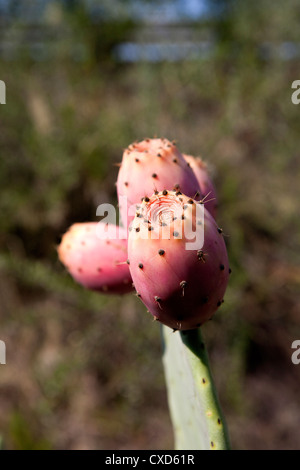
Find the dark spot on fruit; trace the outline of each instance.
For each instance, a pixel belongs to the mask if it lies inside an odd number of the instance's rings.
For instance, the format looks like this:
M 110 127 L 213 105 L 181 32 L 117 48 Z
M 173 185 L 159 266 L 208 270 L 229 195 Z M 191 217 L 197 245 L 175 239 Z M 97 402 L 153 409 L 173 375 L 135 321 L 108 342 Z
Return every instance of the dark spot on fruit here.
M 206 382 L 205 378 L 203 378 L 202 381 L 203 384 L 207 383 Z
M 188 207 L 187 204 L 184 204 L 183 207 L 184 210 Z
M 230 275 L 232 271 L 230 267 L 228 271 L 229 273 Z
M 220 270 L 222 271 L 226 268 L 225 267 L 222 263 L 220 266 Z
M 102 270 L 102 268 L 98 267 L 97 270 L 99 272 L 103 271 Z
M 206 304 L 208 302 L 209 298 L 207 296 L 202 299 L 202 303 Z
M 178 237 L 179 235 L 180 234 L 176 231 L 174 231 L 173 234 L 174 237 Z
M 201 226 L 202 225 L 202 221 L 199 220 L 197 223 L 197 225 Z
M 189 204 L 194 204 L 194 203 L 193 199 L 190 199 L 186 202 Z
M 174 163 L 177 163 L 177 159 L 175 157 L 173 160 Z
M 223 229 L 218 227 L 218 233 L 222 234 L 223 233 Z
M 147 204 L 150 200 L 149 197 L 146 196 L 144 199 L 144 200 Z
M 148 231 L 153 231 L 154 229 L 154 227 L 150 226 L 148 227 Z
M 138 267 L 141 269 L 143 269 L 143 264 L 141 263 L 139 263 Z
M 187 166 L 190 167 L 190 163 L 187 162 Z
M 187 285 L 187 281 L 183 280 L 185 281 L 181 281 L 180 283 L 180 287 L 182 288 L 185 288 Z
M 211 441 L 211 447 L 214 447 L 214 443 L 215 442 Z
M 182 192 L 178 191 L 176 192 L 176 196 L 182 195 Z
M 179 184 L 175 184 L 174 186 L 174 190 L 178 191 L 180 189 L 180 185 Z
M 222 303 L 222 301 L 218 301 L 217 306 L 218 307 L 220 307 Z
M 127 187 L 128 186 L 128 182 L 126 182 L 123 184 Z
M 162 157 L 162 156 L 159 152 L 157 155 L 158 157 Z
M 136 230 L 136 232 L 140 232 L 140 228 L 138 227 L 134 230 Z
M 130 260 L 128 258 L 126 262 L 129 266 L 130 264 Z
M 157 296 L 154 297 L 154 298 L 156 302 L 159 302 L 157 303 L 161 302 L 161 298 Z
M 162 249 L 161 248 L 158 252 L 160 256 L 163 256 L 165 253 L 166 252 Z
M 168 191 L 167 190 L 163 190 L 162 194 L 165 196 L 168 195 Z
M 221 421 L 219 417 L 217 421 L 218 425 L 221 425 Z
M 198 249 L 197 254 L 198 259 L 204 262 L 205 262 L 205 256 L 203 250 L 199 250 Z
M 183 220 L 185 219 L 185 215 L 183 214 L 181 217 L 182 221 Z
M 155 195 L 158 195 L 159 193 L 158 189 L 157 191 L 156 189 L 154 192 Z
M 157 178 L 157 174 L 155 173 L 153 173 L 152 176 L 152 178 Z
M 141 161 L 137 158 L 134 160 L 137 162 Z

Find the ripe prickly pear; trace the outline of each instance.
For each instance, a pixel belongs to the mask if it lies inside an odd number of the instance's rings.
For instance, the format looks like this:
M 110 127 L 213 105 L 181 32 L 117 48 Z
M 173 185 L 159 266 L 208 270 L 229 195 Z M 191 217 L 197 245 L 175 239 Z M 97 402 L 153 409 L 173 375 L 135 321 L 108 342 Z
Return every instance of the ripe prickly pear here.
M 142 198 L 146 196 L 149 197 L 156 191 L 161 191 L 165 188 L 171 190 L 177 188 L 189 197 L 197 198 L 202 196 L 198 181 L 192 170 L 183 157 L 177 148 L 175 144 L 166 139 L 156 139 L 148 139 L 131 145 L 124 151 L 122 161 L 117 180 L 117 189 L 121 219 L 125 227 L 134 219 L 135 209 L 132 214 L 128 213 L 129 208 L 134 205 L 139 204 Z
M 206 208 L 214 218 L 216 218 L 217 208 L 217 201 L 216 190 L 210 176 L 208 171 L 207 164 L 199 157 L 194 157 L 190 155 L 183 154 L 184 158 L 188 162 L 194 173 L 197 179 L 202 193 Z
M 90 222 L 86 223 L 77 223 L 71 226 L 69 230 L 63 235 L 62 240 L 58 248 L 58 253 L 60 260 L 66 267 L 72 276 L 77 282 L 90 289 L 114 294 L 123 294 L 132 291 L 132 281 L 127 262 L 127 233 L 123 228 L 112 225 L 99 222 Z
M 155 318 L 171 328 L 185 330 L 197 328 L 204 322 L 210 319 L 222 303 L 229 276 L 229 270 L 227 253 L 222 231 L 201 202 L 197 202 L 178 191 L 165 191 L 144 200 L 131 226 L 128 241 L 128 254 L 131 275 L 138 295 Z M 203 244 L 194 249 L 190 249 L 189 243 L 191 238 L 190 226 L 194 233 L 204 235 Z M 202 211 L 202 217 L 198 217 L 200 207 Z

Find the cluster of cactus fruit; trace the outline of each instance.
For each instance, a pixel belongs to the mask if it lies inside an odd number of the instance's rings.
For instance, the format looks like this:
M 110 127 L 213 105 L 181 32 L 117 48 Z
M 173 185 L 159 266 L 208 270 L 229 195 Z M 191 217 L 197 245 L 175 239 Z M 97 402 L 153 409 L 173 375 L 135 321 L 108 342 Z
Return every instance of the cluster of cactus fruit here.
M 125 294 L 134 291 L 161 326 L 164 345 L 164 364 L 169 404 L 177 449 L 229 449 L 229 444 L 225 424 L 218 401 L 201 332 L 200 326 L 212 317 L 222 304 L 230 273 L 227 252 L 222 230 L 216 222 L 217 208 L 216 192 L 207 167 L 202 159 L 181 153 L 173 141 L 155 138 L 133 143 L 124 151 L 116 184 L 117 188 L 121 227 L 103 221 L 74 224 L 63 236 L 58 249 L 59 258 L 75 280 L 86 288 L 109 294 Z
M 118 175 L 117 186 L 120 214 L 123 227 L 115 227 L 99 222 L 78 223 L 73 225 L 63 237 L 58 249 L 59 257 L 75 280 L 87 288 L 115 294 L 123 294 L 131 291 L 135 288 L 137 296 L 141 299 L 155 319 L 175 330 L 186 330 L 197 328 L 210 319 L 222 304 L 230 272 L 226 248 L 222 232 L 215 221 L 216 213 L 216 193 L 205 163 L 200 159 L 181 153 L 174 142 L 164 139 L 154 138 L 131 144 L 124 152 Z M 186 249 L 189 242 L 186 232 L 188 227 L 193 229 L 193 233 L 201 232 L 203 243 L 193 249 Z M 197 215 L 199 211 L 203 215 L 199 219 Z

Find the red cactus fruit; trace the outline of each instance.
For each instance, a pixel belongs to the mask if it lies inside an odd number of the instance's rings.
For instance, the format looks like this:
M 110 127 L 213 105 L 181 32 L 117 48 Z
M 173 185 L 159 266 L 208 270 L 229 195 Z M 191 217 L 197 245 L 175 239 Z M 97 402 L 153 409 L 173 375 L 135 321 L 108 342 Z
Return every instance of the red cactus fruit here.
M 205 205 L 206 208 L 214 218 L 216 218 L 217 212 L 217 199 L 216 190 L 208 171 L 207 164 L 199 157 L 194 157 L 190 155 L 183 154 L 183 156 L 188 163 L 192 169 L 198 181 Z
M 115 294 L 124 294 L 133 290 L 132 281 L 127 262 L 127 233 L 123 228 L 112 225 L 99 222 L 90 222 L 86 223 L 77 223 L 71 226 L 69 230 L 63 235 L 62 240 L 58 248 L 58 253 L 60 261 L 64 264 L 73 278 L 79 283 L 89 289 Z
M 166 190 L 144 200 L 131 225 L 128 240 L 128 256 L 130 264 L 130 270 L 137 293 L 152 315 L 164 324 L 174 329 L 186 330 L 196 328 L 211 318 L 216 311 L 222 304 L 230 272 L 226 248 L 222 232 L 204 205 L 178 192 Z M 191 226 L 194 233 L 204 236 L 203 243 L 191 249 L 189 243 L 191 239 Z M 199 216 L 199 208 L 203 210 Z
M 156 191 L 161 191 L 166 188 L 170 190 L 177 188 L 189 197 L 197 198 L 201 198 L 201 192 L 198 181 L 192 170 L 185 160 L 175 144 L 166 139 L 154 138 L 156 139 L 148 139 L 131 145 L 124 151 L 122 161 L 117 180 L 117 188 L 120 213 L 122 222 L 126 226 L 133 220 L 135 213 L 135 205 L 140 203 L 142 198 L 146 196 L 149 197 Z M 127 210 L 133 205 L 133 210 L 130 215 Z

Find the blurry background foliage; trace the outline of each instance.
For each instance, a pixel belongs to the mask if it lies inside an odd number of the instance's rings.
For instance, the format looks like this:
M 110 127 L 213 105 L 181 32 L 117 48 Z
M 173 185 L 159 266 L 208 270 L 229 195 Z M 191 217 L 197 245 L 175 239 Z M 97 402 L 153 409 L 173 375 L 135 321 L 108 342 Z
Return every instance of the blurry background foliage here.
M 254 2 L 250 0 L 149 2 L 145 1 L 0 1 L 0 79 L 7 83 L 7 104 L 0 107 L 0 187 L 0 338 L 7 343 L 7 365 L 0 367 L 0 423 L 1 447 L 11 449 L 92 449 L 171 449 L 173 445 L 161 359 L 162 352 L 159 329 L 136 296 L 108 297 L 87 291 L 75 284 L 57 260 L 56 247 L 63 232 L 74 222 L 96 220 L 96 205 L 110 201 L 116 205 L 115 183 L 123 149 L 133 141 L 156 135 L 177 140 L 180 151 L 205 157 L 211 168 L 220 198 L 218 224 L 223 227 L 233 273 L 221 311 L 203 328 L 220 396 L 235 449 L 277 449 L 300 448 L 299 424 L 299 370 L 291 361 L 291 342 L 300 338 L 299 293 L 300 279 L 299 156 L 300 108 L 291 103 L 291 83 L 300 77 L 300 4 L 295 0 Z

